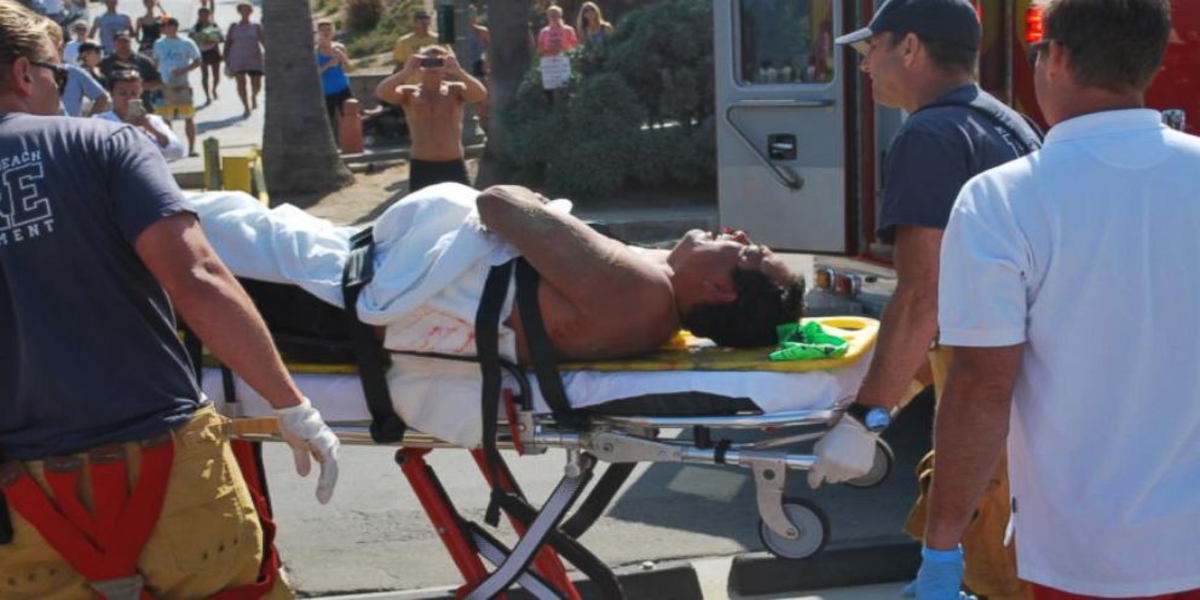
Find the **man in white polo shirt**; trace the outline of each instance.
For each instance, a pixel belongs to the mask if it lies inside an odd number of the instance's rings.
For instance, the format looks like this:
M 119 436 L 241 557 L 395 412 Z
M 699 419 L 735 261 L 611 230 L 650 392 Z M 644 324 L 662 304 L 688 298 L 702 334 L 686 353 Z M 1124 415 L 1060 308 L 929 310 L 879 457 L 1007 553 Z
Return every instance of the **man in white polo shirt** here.
M 942 244 L 939 313 L 941 342 L 955 347 L 955 358 L 935 429 L 938 464 L 917 592 L 921 599 L 957 598 L 962 553 L 956 546 L 1007 438 L 1018 575 L 1034 584 L 1035 599 L 1122 598 L 1200 599 L 1200 294 L 1200 139 L 1164 128 L 1159 112 L 1143 109 L 1143 93 L 1157 72 L 1170 34 L 1170 0 L 1048 0 L 1044 12 L 1046 39 L 1031 46 L 1038 102 L 1052 128 L 1041 151 L 986 172 L 967 183 L 956 203 Z

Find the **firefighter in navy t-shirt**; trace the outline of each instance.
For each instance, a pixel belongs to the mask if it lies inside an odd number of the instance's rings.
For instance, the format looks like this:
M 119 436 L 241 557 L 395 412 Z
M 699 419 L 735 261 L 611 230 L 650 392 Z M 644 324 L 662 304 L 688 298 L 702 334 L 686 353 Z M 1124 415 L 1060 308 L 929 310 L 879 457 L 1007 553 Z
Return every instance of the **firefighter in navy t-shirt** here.
M 277 408 L 284 437 L 296 452 L 297 468 L 306 475 L 313 457 L 322 465 L 317 497 L 326 503 L 336 482 L 337 439 L 289 378 L 252 303 L 213 252 L 158 151 L 133 127 L 98 120 L 55 117 L 64 80 L 58 26 L 9 0 L 0 0 L 0 185 L 0 454 L 5 460 L 0 471 L 13 537 L 0 548 L 7 593 L 19 598 L 136 597 L 142 587 L 158 598 L 202 598 L 230 589 L 245 589 L 248 597 L 288 597 L 290 593 L 274 569 L 263 567 L 263 536 L 256 509 L 222 429 L 223 419 L 203 397 L 176 329 L 176 309 L 202 340 Z
M 867 27 L 837 39 L 838 44 L 851 45 L 863 55 L 862 70 L 870 76 L 876 103 L 904 110 L 910 115 L 893 140 L 885 163 L 883 200 L 878 226 L 879 238 L 893 244 L 898 286 L 882 318 L 879 340 L 870 369 L 846 417 L 815 447 L 818 459 L 808 478 L 811 485 L 848 480 L 865 474 L 873 461 L 875 436 L 890 423 L 891 415 L 911 396 L 909 388 L 926 360 L 931 360 L 937 392 L 942 392 L 948 356 L 945 350 L 929 352 L 936 339 L 939 254 L 942 236 L 959 189 L 974 175 L 1024 155 L 1040 146 L 1038 134 L 1016 113 L 980 89 L 973 81 L 982 29 L 970 0 L 893 0 L 882 5 Z M 1000 546 L 1007 517 L 1007 479 L 1004 465 L 998 466 L 994 485 L 981 507 L 979 525 L 963 542 L 968 546 L 965 582 L 973 591 L 994 600 L 1028 598 L 1028 587 L 1016 579 L 1012 550 Z M 919 505 L 906 529 L 918 537 L 923 533 L 924 507 Z M 946 557 L 962 567 L 962 552 Z

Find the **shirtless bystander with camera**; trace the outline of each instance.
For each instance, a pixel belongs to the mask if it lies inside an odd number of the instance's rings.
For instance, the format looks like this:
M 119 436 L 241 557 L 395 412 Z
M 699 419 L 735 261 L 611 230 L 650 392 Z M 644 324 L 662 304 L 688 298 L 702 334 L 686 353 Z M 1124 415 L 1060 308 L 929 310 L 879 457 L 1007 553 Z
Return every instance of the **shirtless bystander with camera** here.
M 410 191 L 415 191 L 427 186 L 444 182 L 456 182 L 470 185 L 465 166 L 462 139 L 465 104 L 481 102 L 486 96 L 486 89 L 480 81 L 462 69 L 454 56 L 441 46 L 428 46 L 409 58 L 401 69 L 381 82 L 376 89 L 376 96 L 382 101 L 401 106 L 405 113 L 411 139 L 410 162 Z M 412 85 L 401 84 L 416 73 L 421 77 L 419 83 Z M 452 77 L 455 81 L 446 81 L 446 76 Z

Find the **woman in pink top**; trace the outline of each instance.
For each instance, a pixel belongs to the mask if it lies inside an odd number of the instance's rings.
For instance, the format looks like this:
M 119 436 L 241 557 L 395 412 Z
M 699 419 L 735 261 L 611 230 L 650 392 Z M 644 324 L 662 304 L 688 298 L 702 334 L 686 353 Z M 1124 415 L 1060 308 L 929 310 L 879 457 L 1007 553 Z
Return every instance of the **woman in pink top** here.
M 562 8 L 552 4 L 546 11 L 549 24 L 540 31 L 538 39 L 538 46 L 539 56 L 545 57 L 556 56 L 577 46 L 578 40 L 574 27 L 564 24 Z

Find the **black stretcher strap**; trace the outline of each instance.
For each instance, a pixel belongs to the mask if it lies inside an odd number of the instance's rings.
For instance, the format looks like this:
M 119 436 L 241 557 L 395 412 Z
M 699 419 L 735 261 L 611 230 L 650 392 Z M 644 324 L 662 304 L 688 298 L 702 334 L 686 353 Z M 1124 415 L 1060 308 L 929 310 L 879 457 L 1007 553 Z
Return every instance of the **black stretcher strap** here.
M 470 536 L 470 540 L 477 552 L 486 560 L 495 566 L 500 565 L 513 551 L 477 524 L 472 523 L 467 526 Z M 565 596 L 551 585 L 535 571 L 526 571 L 519 576 L 516 581 L 524 590 L 539 600 L 565 600 Z
M 374 253 L 373 232 L 371 228 L 367 228 L 351 237 L 351 248 L 343 274 L 343 293 L 344 309 L 348 315 L 355 357 L 362 386 L 372 418 L 370 429 L 372 439 L 377 443 L 384 444 L 402 441 L 407 426 L 395 411 L 387 386 L 385 373 L 386 365 L 385 358 L 372 327 L 358 320 L 357 301 L 364 286 L 372 280 L 374 273 Z
M 545 541 L 563 558 L 573 565 L 589 579 L 595 583 L 600 597 L 605 600 L 620 600 L 626 598 L 620 581 L 608 566 L 574 538 L 563 533 L 561 525 L 557 530 L 549 532 Z M 539 515 L 538 510 L 521 500 L 509 498 L 505 503 L 505 511 L 520 522 L 527 525 Z
M 584 418 L 582 414 L 572 409 L 556 366 L 556 354 L 547 335 L 541 313 L 538 292 L 539 274 L 524 258 L 518 258 L 516 267 L 517 303 L 526 340 L 530 351 L 534 369 L 542 395 L 560 426 L 578 428 L 583 425 Z
M 591 475 L 591 469 L 585 469 L 579 475 L 563 477 L 535 517 L 528 525 L 528 529 L 499 567 L 495 570 L 482 582 L 467 594 L 465 600 L 485 600 L 493 598 L 507 590 L 528 567 L 544 545 L 547 537 L 554 532 L 567 511 L 585 487 Z M 506 504 L 516 501 L 525 504 L 512 496 L 507 496 Z
M 570 407 L 555 363 L 554 352 L 545 331 L 537 296 L 538 274 L 520 258 L 515 260 L 492 268 L 485 283 L 475 321 L 477 349 L 482 375 L 481 411 L 483 432 L 482 443 L 486 466 L 493 482 L 500 482 L 502 476 L 513 484 L 511 492 L 495 484 L 484 521 L 493 527 L 498 524 L 501 509 L 526 525 L 528 530 L 502 564 L 482 583 L 469 593 L 468 599 L 490 598 L 504 591 L 522 574 L 543 546 L 548 543 L 598 585 L 604 598 L 624 598 L 620 584 L 610 569 L 573 539 L 558 530 L 568 510 L 582 494 L 593 474 L 595 460 L 584 455 L 580 474 L 564 477 L 541 509 L 534 509 L 524 498 L 498 452 L 496 439 L 497 435 L 498 407 L 502 383 L 498 341 L 501 313 L 514 271 L 517 284 L 517 304 L 543 396 L 561 424 L 567 421 L 579 423 L 581 418 Z M 583 530 L 593 522 L 608 502 L 598 499 L 591 503 L 573 528 Z M 613 484 L 622 469 L 618 469 L 602 489 L 611 496 L 620 486 L 620 481 Z
M 584 501 L 571 517 L 559 528 L 562 533 L 572 538 L 579 538 L 595 523 L 612 501 L 618 491 L 634 470 L 636 463 L 613 463 L 606 469 Z
M 512 274 L 514 261 L 510 260 L 504 264 L 492 267 L 488 274 L 477 311 L 475 322 L 477 351 L 482 377 L 481 392 L 482 448 L 489 474 L 494 483 L 492 497 L 485 514 L 485 522 L 494 527 L 499 524 L 499 511 L 498 496 L 503 493 L 498 486 L 499 479 L 497 465 L 501 461 L 497 445 L 497 425 L 502 378 L 498 345 L 499 337 L 500 317 Z

